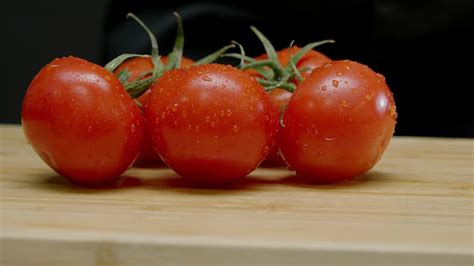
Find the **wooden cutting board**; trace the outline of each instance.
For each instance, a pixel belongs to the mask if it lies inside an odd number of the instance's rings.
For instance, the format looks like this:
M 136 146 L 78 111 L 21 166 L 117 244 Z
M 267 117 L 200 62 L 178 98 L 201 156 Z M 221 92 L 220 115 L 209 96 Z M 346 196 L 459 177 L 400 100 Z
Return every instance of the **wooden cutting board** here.
M 126 172 L 124 182 L 110 189 L 87 189 L 74 186 L 57 175 L 39 159 L 27 143 L 19 126 L 1 125 L 0 224 L 0 265 L 218 265 L 458 265 L 474 265 L 473 186 L 473 140 L 432 138 L 395 137 L 380 163 L 366 175 L 346 183 L 322 186 L 301 183 L 293 178 L 294 174 L 284 168 L 259 168 L 234 189 L 219 190 L 191 188 L 167 168 L 133 168 Z

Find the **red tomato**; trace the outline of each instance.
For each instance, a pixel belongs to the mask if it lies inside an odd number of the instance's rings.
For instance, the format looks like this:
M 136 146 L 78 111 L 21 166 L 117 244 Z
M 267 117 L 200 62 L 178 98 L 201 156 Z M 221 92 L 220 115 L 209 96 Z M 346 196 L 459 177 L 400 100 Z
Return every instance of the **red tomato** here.
M 44 67 L 31 82 L 24 99 L 22 113 L 22 123 L 25 134 L 33 148 L 46 163 L 60 174 L 76 183 L 85 184 L 92 184 L 111 181 L 120 176 L 134 161 L 137 157 L 143 136 L 143 118 L 139 108 L 127 94 L 122 85 L 114 76 L 101 67 L 81 59 L 73 57 L 65 57 L 53 61 Z
M 393 134 L 397 116 L 395 104 L 392 94 L 383 77 L 370 69 L 366 66 L 352 61 L 345 60 L 333 62 L 317 69 L 300 84 L 292 96 L 284 115 L 284 126 L 279 132 L 278 143 L 281 151 L 290 168 L 295 169 L 298 176 L 321 182 L 336 182 L 362 174 L 372 168 L 381 157 Z
M 158 150 L 166 164 L 182 176 L 190 179 L 200 184 L 221 184 L 235 181 L 245 176 L 256 168 L 266 156 L 275 139 L 278 125 L 278 115 L 268 96 L 263 89 L 255 80 L 245 73 L 230 66 L 215 64 L 208 64 L 186 69 L 171 70 L 163 75 L 152 87 L 151 98 L 145 110 L 145 118 L 154 146 Z
M 128 83 L 136 81 L 142 78 L 147 77 L 151 75 L 143 75 L 143 73 L 153 70 L 153 65 L 152 61 L 150 57 L 135 57 L 126 61 L 117 68 L 113 73 L 117 76 L 122 70 L 127 70 L 130 74 L 127 80 Z M 161 160 L 158 154 L 153 148 L 150 136 L 148 134 L 146 129 L 145 134 L 140 154 L 138 161 L 161 161 Z M 148 101 L 150 94 L 150 90 L 148 90 L 137 99 L 143 107 L 148 103 Z M 183 57 L 181 61 L 181 67 L 187 67 L 191 66 L 195 62 L 190 59 Z M 165 66 L 168 62 L 168 57 L 161 57 L 161 61 Z

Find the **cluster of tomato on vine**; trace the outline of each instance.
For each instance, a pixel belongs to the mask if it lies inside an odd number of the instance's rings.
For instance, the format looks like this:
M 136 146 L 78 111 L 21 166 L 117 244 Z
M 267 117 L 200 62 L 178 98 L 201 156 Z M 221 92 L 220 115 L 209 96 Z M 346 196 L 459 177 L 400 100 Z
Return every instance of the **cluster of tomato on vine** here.
M 152 48 L 149 55 L 127 54 L 118 56 L 103 67 L 73 56 L 56 59 L 44 66 L 31 83 L 24 98 L 22 113 L 22 123 L 25 134 L 34 149 L 44 162 L 61 175 L 78 184 L 92 185 L 115 181 L 137 161 L 162 161 L 179 175 L 197 184 L 218 185 L 235 183 L 256 169 L 264 160 L 287 166 L 299 176 L 317 182 L 339 182 L 367 172 L 379 161 L 394 132 L 397 114 L 393 97 L 384 77 L 362 64 L 349 60 L 333 60 L 314 49 L 323 44 L 335 42 L 328 39 L 299 47 L 291 43 L 288 47 L 277 51 L 266 37 L 255 26 L 250 28 L 262 43 L 265 53 L 255 57 L 246 56 L 244 47 L 235 41 L 196 62 L 183 56 L 184 34 L 182 22 L 177 14 L 177 34 L 173 50 L 166 56 L 160 56 L 155 36 L 139 18 L 129 14 L 149 35 Z M 212 63 L 222 57 L 236 58 L 236 66 Z

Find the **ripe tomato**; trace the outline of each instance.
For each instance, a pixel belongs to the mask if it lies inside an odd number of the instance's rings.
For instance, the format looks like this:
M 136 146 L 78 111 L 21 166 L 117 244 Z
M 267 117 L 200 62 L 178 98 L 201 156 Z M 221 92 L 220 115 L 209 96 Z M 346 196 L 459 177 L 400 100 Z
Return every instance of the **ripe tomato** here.
M 255 80 L 245 73 L 230 66 L 215 64 L 208 64 L 189 68 L 168 71 L 153 85 L 149 103 L 145 109 L 145 118 L 154 146 L 160 153 L 165 163 L 180 175 L 201 184 L 221 184 L 235 181 L 245 176 L 256 168 L 266 156 L 275 139 L 278 125 L 278 117 L 276 109 L 263 89 Z
M 281 151 L 290 168 L 295 169 L 298 176 L 322 182 L 336 182 L 362 174 L 372 168 L 381 157 L 393 134 L 396 121 L 396 108 L 392 94 L 383 77 L 370 69 L 366 66 L 352 61 L 345 60 L 333 62 L 317 69 L 300 84 L 291 98 L 283 118 L 284 127 L 279 132 L 278 143 Z
M 150 72 L 153 68 L 153 64 L 150 57 L 135 57 L 128 60 L 123 63 L 114 71 L 114 75 L 118 76 L 123 70 L 127 70 L 129 74 L 127 81 L 129 83 L 133 82 L 146 77 L 150 76 L 152 74 L 144 75 L 144 73 Z M 151 141 L 152 140 L 145 129 L 145 134 L 144 139 L 141 150 L 140 155 L 137 161 L 160 161 L 160 158 L 158 154 L 153 148 Z M 149 88 L 146 92 L 139 97 L 137 99 L 143 107 L 147 105 L 150 94 Z M 191 66 L 195 62 L 190 59 L 183 57 L 181 61 L 181 67 L 187 67 Z M 168 62 L 167 57 L 161 57 L 161 61 L 165 66 Z
M 122 85 L 114 76 L 101 67 L 81 59 L 73 57 L 65 57 L 53 61 L 44 67 L 31 82 L 24 99 L 22 113 L 22 124 L 26 137 L 42 160 L 59 173 L 74 182 L 82 184 L 92 184 L 110 181 L 120 176 L 134 161 L 137 157 L 143 136 L 143 118 L 139 108 L 127 94 Z

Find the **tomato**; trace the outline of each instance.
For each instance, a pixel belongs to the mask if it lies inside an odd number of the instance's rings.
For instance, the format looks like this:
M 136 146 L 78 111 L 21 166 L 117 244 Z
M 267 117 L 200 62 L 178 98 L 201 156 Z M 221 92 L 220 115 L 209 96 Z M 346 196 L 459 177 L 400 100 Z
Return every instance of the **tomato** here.
M 266 156 L 275 139 L 278 125 L 278 112 L 261 86 L 252 78 L 242 71 L 230 66 L 215 64 L 207 64 L 185 69 L 179 69 L 166 72 L 153 86 L 149 102 L 145 109 L 145 119 L 155 148 L 161 155 L 165 163 L 180 175 L 199 184 L 213 185 L 233 182 L 245 176 L 256 168 Z
M 133 82 L 146 77 L 150 76 L 152 74 L 144 75 L 144 73 L 150 72 L 153 68 L 153 64 L 150 57 L 135 57 L 126 61 L 119 66 L 114 72 L 117 77 L 123 70 L 127 70 L 129 74 L 127 81 L 129 83 Z M 145 135 L 140 154 L 138 161 L 160 161 L 160 158 L 158 154 L 153 148 L 151 143 L 151 139 L 146 130 L 145 131 Z M 147 104 L 150 94 L 150 90 L 148 90 L 137 99 L 143 107 Z M 195 62 L 190 59 L 183 57 L 181 61 L 181 67 L 187 67 L 191 66 Z M 166 56 L 161 58 L 161 62 L 165 65 L 169 62 Z
M 381 157 L 394 132 L 397 114 L 394 100 L 392 94 L 383 77 L 370 69 L 366 66 L 352 61 L 345 60 L 333 62 L 315 70 L 300 84 L 292 96 L 284 114 L 283 121 L 284 127 L 279 130 L 278 144 L 283 155 L 290 168 L 294 169 L 299 176 L 320 182 L 335 182 L 351 178 L 364 173 L 373 167 Z
M 67 57 L 54 60 L 43 68 L 32 81 L 24 98 L 22 110 L 22 125 L 27 139 L 42 160 L 61 175 L 76 183 L 83 184 L 93 184 L 112 181 L 119 177 L 134 161 L 137 157 L 143 136 L 144 121 L 140 110 L 128 95 L 119 80 L 103 68 L 97 65 L 75 57 Z

